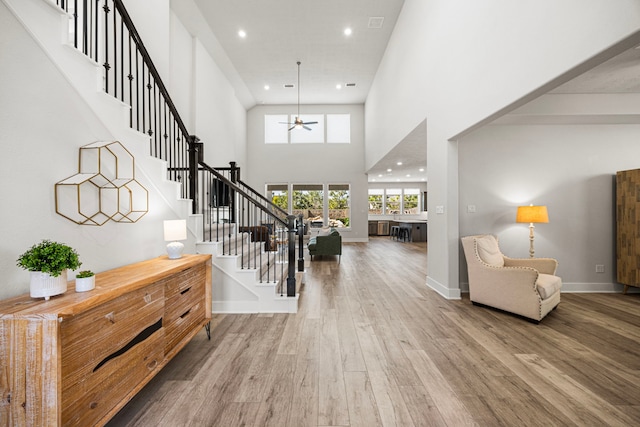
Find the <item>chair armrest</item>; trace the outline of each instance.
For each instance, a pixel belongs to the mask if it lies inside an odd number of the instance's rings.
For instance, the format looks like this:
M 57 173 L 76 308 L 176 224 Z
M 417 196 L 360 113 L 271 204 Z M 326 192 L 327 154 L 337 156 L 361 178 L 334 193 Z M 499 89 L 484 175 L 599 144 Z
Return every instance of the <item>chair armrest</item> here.
M 511 258 L 504 256 L 505 267 L 528 267 L 536 269 L 540 273 L 546 274 L 555 275 L 556 270 L 558 265 L 557 260 L 550 258 Z

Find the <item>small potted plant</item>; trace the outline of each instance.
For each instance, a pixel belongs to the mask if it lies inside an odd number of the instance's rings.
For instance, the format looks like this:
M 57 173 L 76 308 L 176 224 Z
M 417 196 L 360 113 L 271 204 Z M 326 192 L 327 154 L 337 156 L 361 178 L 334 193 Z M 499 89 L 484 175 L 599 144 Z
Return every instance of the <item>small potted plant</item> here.
M 91 290 L 95 288 L 95 274 L 90 270 L 84 270 L 79 272 L 76 276 L 75 288 L 76 292 L 83 292 Z
M 44 297 L 46 301 L 52 296 L 64 293 L 67 289 L 67 269 L 75 270 L 81 266 L 78 254 L 74 249 L 62 243 L 55 242 L 48 240 L 45 240 L 33 246 L 21 255 L 17 261 L 17 266 L 29 271 L 31 276 L 30 287 L 30 293 L 31 297 L 36 298 Z

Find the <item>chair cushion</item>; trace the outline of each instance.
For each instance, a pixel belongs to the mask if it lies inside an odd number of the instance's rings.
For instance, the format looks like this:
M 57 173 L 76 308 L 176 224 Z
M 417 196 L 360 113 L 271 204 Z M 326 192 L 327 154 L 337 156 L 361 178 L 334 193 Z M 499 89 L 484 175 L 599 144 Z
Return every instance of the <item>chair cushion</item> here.
M 480 237 L 476 238 L 476 243 L 478 254 L 481 260 L 487 264 L 497 267 L 504 267 L 504 259 L 502 254 L 499 248 L 498 243 L 494 236 L 487 235 Z
M 536 285 L 538 292 L 543 300 L 545 300 L 554 294 L 561 289 L 562 283 L 561 278 L 557 276 L 546 274 L 540 273 L 536 282 Z

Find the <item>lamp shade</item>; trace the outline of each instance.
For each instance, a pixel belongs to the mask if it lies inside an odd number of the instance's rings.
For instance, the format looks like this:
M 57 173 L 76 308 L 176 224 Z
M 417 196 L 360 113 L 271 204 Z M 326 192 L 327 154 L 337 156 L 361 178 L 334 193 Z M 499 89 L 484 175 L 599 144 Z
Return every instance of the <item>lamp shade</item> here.
M 548 223 L 549 221 L 547 207 L 545 206 L 535 206 L 532 205 L 528 206 L 519 206 L 517 210 L 516 221 L 518 223 Z
M 187 238 L 186 220 L 164 220 L 164 241 L 173 241 L 186 240 Z

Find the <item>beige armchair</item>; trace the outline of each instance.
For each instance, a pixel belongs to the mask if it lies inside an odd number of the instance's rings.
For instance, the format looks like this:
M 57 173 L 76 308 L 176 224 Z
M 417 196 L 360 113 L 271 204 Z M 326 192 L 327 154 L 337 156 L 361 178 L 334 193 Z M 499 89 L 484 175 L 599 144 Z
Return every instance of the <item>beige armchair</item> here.
M 561 278 L 555 275 L 557 264 L 556 259 L 546 258 L 539 258 L 517 259 L 506 257 L 500 251 L 497 238 L 491 235 L 463 236 L 462 243 L 468 268 L 470 299 L 476 305 L 488 306 L 516 314 L 532 320 L 538 322 L 557 306 L 560 302 Z

